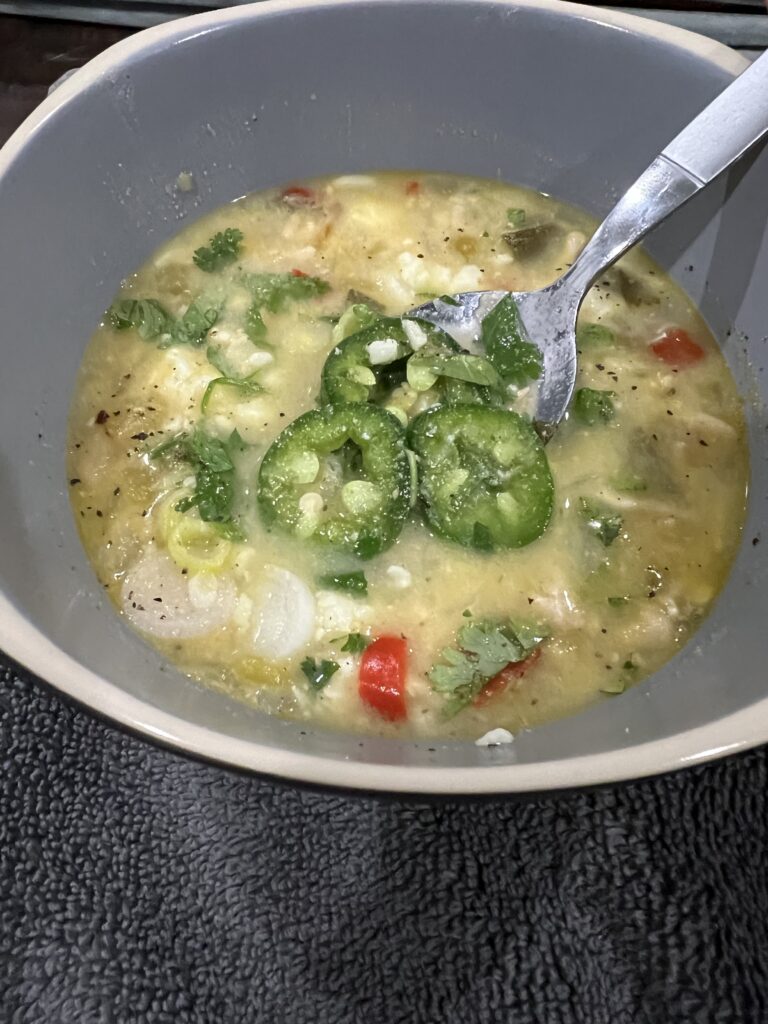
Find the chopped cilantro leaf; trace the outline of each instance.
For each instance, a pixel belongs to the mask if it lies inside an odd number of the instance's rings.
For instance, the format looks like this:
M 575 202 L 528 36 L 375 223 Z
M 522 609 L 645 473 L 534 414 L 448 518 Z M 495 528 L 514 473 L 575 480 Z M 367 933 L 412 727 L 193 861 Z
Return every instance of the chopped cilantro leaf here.
M 321 690 L 329 683 L 334 674 L 338 671 L 340 667 L 338 663 L 334 661 L 324 659 L 318 662 L 314 658 L 308 657 L 302 661 L 300 666 L 310 685 L 315 690 Z
M 202 345 L 206 338 L 208 333 L 218 320 L 219 310 L 214 307 L 200 301 L 191 303 L 181 318 L 172 327 L 170 344 L 182 344 L 196 346 Z
M 181 318 L 177 320 L 166 311 L 159 302 L 153 299 L 123 299 L 115 302 L 109 309 L 107 314 L 110 324 L 117 330 L 135 329 L 143 340 L 150 341 L 160 339 L 159 347 L 163 348 L 176 344 L 201 345 L 207 334 L 217 321 L 219 313 L 218 309 L 200 301 L 191 303 Z
M 428 674 L 433 689 L 446 697 L 446 714 L 451 715 L 455 714 L 474 700 L 489 680 L 511 663 L 522 661 L 534 651 L 546 636 L 543 632 L 533 627 L 520 623 L 471 622 L 461 627 L 458 633 L 458 646 L 444 649 L 441 654 L 443 663 L 435 665 Z
M 115 302 L 108 310 L 107 317 L 112 327 L 117 330 L 135 329 L 144 340 L 153 340 L 161 335 L 170 333 L 174 323 L 173 318 L 163 307 L 159 302 L 153 299 L 123 299 Z
M 234 484 L 235 470 L 233 455 L 242 449 L 242 440 L 235 430 L 225 442 L 198 428 L 190 434 L 182 433 L 158 446 L 149 454 L 153 460 L 175 454 L 182 460 L 190 464 L 195 473 L 195 488 L 192 494 L 182 499 L 175 507 L 182 513 L 196 507 L 202 520 L 208 522 L 233 524 Z
M 218 271 L 235 262 L 240 255 L 241 245 L 244 236 L 240 230 L 230 227 L 221 232 L 216 233 L 209 241 L 208 245 L 197 249 L 193 255 L 193 261 L 199 269 L 209 273 Z
M 501 384 L 500 376 L 489 360 L 481 356 L 469 354 L 460 354 L 448 356 L 434 355 L 423 355 L 418 353 L 410 357 L 407 370 L 412 373 L 416 368 L 436 377 L 444 377 L 478 385 L 495 387 Z
M 537 347 L 525 339 L 523 328 L 515 302 L 511 295 L 506 295 L 482 321 L 481 335 L 486 356 L 496 371 L 505 382 L 522 387 L 529 381 L 540 377 L 543 369 L 542 357 Z
M 340 649 L 344 652 L 356 654 L 361 653 L 370 645 L 371 639 L 360 633 L 349 633 L 345 639 L 345 642 Z
M 521 208 L 509 208 L 507 211 L 507 220 L 509 224 L 515 227 L 522 226 L 526 220 L 526 211 Z

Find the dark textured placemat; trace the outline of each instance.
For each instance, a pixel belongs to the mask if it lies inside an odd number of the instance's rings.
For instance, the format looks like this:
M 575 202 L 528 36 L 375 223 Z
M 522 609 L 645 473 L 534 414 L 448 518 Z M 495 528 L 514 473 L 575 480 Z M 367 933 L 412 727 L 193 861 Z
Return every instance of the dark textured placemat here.
M 767 750 L 654 781 L 553 799 L 426 804 L 396 802 L 309 792 L 195 763 L 118 732 L 64 703 L 28 676 L 0 671 L 0 1021 L 16 1024 L 432 1024 L 762 1024 L 768 1021 L 768 875 L 766 801 Z

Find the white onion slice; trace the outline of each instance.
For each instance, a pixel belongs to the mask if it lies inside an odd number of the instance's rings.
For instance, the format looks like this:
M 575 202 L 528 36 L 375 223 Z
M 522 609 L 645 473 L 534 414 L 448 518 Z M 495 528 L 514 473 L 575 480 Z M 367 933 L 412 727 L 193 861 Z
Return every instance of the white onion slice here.
M 316 608 L 313 594 L 304 582 L 292 572 L 276 567 L 269 567 L 266 580 L 260 592 L 255 598 L 252 619 L 253 628 L 252 647 L 260 656 L 276 659 L 289 657 L 307 644 L 314 634 Z
M 230 579 L 215 576 L 205 581 L 205 595 L 196 587 L 194 593 L 190 593 L 191 577 L 184 575 L 170 557 L 151 546 L 126 574 L 122 589 L 122 603 L 125 616 L 137 629 L 152 636 L 164 639 L 183 639 L 202 636 L 224 626 L 234 613 L 235 589 Z

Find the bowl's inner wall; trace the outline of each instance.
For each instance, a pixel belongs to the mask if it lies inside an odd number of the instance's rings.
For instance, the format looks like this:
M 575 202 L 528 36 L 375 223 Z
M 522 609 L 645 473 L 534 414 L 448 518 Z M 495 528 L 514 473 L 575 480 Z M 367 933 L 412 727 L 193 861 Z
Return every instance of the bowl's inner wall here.
M 9 600 L 62 650 L 132 695 L 220 732 L 289 748 L 391 763 L 474 764 L 482 754 L 470 745 L 424 746 L 310 734 L 242 708 L 183 679 L 125 628 L 102 597 L 73 530 L 64 474 L 67 410 L 82 349 L 122 278 L 185 221 L 246 192 L 304 176 L 378 168 L 427 168 L 503 177 L 604 213 L 665 142 L 729 80 L 727 72 L 679 47 L 588 21 L 583 15 L 487 3 L 415 4 L 378 2 L 241 16 L 203 34 L 178 27 L 178 45 L 149 48 L 140 58 L 96 79 L 82 92 L 63 86 L 64 105 L 40 125 L 0 181 L 0 308 L 3 312 L 0 484 L 4 507 L 0 539 L 0 586 Z M 750 404 L 754 482 L 747 538 L 725 594 L 692 645 L 649 683 L 577 717 L 524 736 L 494 759 L 531 762 L 608 750 L 671 735 L 747 706 L 763 694 L 765 674 L 761 608 L 768 606 L 766 544 L 752 546 L 766 520 L 766 441 L 760 404 Z M 766 398 L 764 334 L 768 313 L 766 222 L 768 155 L 762 153 L 660 230 L 648 246 L 704 307 L 746 396 Z M 180 171 L 193 173 L 197 190 L 184 194 L 173 187 Z

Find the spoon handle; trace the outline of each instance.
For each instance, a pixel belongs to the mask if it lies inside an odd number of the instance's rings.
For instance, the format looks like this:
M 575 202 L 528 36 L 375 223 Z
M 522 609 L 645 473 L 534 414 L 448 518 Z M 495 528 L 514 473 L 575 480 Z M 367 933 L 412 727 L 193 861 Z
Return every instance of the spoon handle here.
M 768 131 L 768 53 L 762 55 L 680 132 L 626 192 L 597 230 L 562 280 L 563 285 L 581 298 L 598 276 L 651 230 L 732 164 Z

